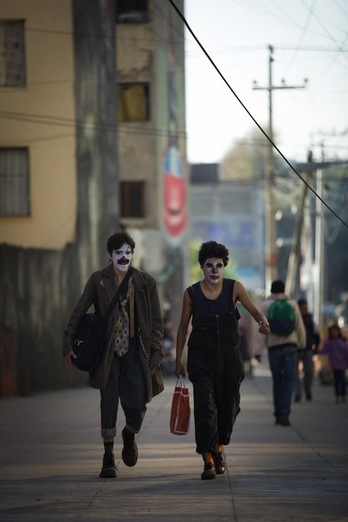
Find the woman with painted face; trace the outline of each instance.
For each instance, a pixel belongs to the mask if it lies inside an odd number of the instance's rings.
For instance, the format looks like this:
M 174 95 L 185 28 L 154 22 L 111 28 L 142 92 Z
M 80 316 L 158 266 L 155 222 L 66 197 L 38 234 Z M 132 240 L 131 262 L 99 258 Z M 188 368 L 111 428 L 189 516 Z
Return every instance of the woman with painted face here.
M 243 361 L 239 350 L 240 338 L 238 326 L 238 312 L 236 308 L 237 300 L 242 304 L 259 325 L 259 332 L 265 334 L 269 333 L 269 325 L 267 319 L 254 305 L 242 283 L 231 279 L 223 278 L 224 267 L 228 265 L 229 253 L 225 246 L 214 241 L 209 241 L 201 245 L 198 255 L 198 260 L 203 273 L 203 279 L 185 290 L 181 318 L 177 333 L 176 356 L 176 376 L 185 375 L 185 369 L 182 363 L 182 354 L 187 341 L 189 324 L 192 317 L 192 329 L 188 339 L 188 358 L 187 369 L 189 378 L 193 385 L 195 433 L 197 453 L 203 455 L 204 467 L 201 477 L 203 480 L 214 479 L 217 474 L 225 474 L 225 463 L 222 446 L 229 444 L 235 420 L 240 410 L 240 385 L 244 376 Z
M 160 364 L 164 355 L 162 348 L 163 327 L 161 309 L 156 282 L 150 274 L 132 267 L 128 283 L 122 291 L 108 322 L 108 330 L 106 348 L 95 369 L 89 373 L 89 382 L 92 387 L 100 390 L 101 429 L 104 445 L 104 455 L 100 478 L 114 478 L 117 474 L 113 451 L 119 401 L 125 414 L 126 424 L 121 434 L 123 442 L 122 459 L 126 466 L 134 466 L 138 458 L 138 451 L 134 436 L 140 431 L 146 411 L 146 405 L 153 397 L 151 372 Z M 68 363 L 72 365 L 72 358 L 76 357 L 73 350 L 73 343 L 80 321 L 89 308 L 93 305 L 96 313 L 103 317 L 115 293 L 130 269 L 135 246 L 135 242 L 129 234 L 123 231 L 114 234 L 107 240 L 107 250 L 110 261 L 109 265 L 91 275 L 64 331 L 63 354 Z

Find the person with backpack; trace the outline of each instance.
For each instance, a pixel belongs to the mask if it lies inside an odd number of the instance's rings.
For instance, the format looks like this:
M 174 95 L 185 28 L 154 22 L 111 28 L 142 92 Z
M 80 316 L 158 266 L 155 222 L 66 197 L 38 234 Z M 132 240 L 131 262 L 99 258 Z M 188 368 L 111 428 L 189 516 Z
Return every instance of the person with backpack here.
M 261 361 L 261 355 L 263 347 L 266 346 L 268 350 L 268 358 L 272 376 L 273 392 L 273 399 L 275 423 L 285 427 L 290 425 L 289 417 L 291 410 L 291 402 L 296 373 L 296 367 L 298 363 L 297 350 L 306 348 L 306 331 L 300 311 L 296 301 L 289 299 L 285 294 L 285 285 L 283 281 L 279 280 L 274 280 L 271 286 L 271 294 L 261 305 L 261 312 L 267 317 L 270 327 L 270 333 L 264 336 L 259 336 L 255 353 L 255 358 Z M 264 343 L 260 340 L 264 338 Z

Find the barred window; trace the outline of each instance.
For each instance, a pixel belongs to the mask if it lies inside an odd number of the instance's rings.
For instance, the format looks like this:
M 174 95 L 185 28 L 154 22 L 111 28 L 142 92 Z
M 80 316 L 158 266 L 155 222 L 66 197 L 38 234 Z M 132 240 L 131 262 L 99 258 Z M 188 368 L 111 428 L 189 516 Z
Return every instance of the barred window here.
M 145 181 L 128 181 L 126 182 L 121 182 L 121 216 L 124 218 L 145 218 Z
M 6 216 L 10 217 L 17 216 L 26 216 L 30 215 L 29 193 L 29 155 L 28 148 L 0 148 L 0 216 Z
M 21 88 L 26 86 L 25 46 L 24 33 L 24 20 L 14 20 L 8 21 L 4 20 L 0 20 L 0 88 Z

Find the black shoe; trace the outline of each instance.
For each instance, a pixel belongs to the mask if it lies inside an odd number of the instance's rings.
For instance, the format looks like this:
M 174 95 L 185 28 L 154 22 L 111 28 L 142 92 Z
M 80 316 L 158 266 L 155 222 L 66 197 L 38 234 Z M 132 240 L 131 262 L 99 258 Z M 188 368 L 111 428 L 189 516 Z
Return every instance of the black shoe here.
M 283 426 L 290 426 L 290 422 L 289 417 L 288 415 L 284 415 L 284 416 L 279 417 L 279 424 Z
M 125 465 L 129 467 L 132 467 L 136 465 L 138 458 L 138 451 L 137 446 L 135 440 L 135 434 L 129 432 L 125 427 L 122 432 L 122 437 L 124 445 L 122 452 L 122 458 Z
M 301 401 L 301 396 L 297 395 L 295 395 L 294 398 L 294 402 L 298 403 L 299 402 Z
M 311 392 L 307 392 L 306 395 L 306 399 L 307 401 L 311 401 L 312 400 L 312 396 Z
M 225 473 L 225 463 L 222 452 L 215 455 L 214 456 L 214 462 L 216 473 L 216 474 L 221 475 Z
M 213 463 L 209 461 L 210 462 L 205 463 L 203 472 L 201 475 L 202 480 L 206 480 L 215 479 L 216 477 L 216 471 L 215 467 Z
M 117 474 L 117 468 L 115 464 L 114 458 L 114 454 L 112 453 L 105 453 L 103 458 L 103 462 L 102 469 L 99 476 L 102 478 L 116 478 Z

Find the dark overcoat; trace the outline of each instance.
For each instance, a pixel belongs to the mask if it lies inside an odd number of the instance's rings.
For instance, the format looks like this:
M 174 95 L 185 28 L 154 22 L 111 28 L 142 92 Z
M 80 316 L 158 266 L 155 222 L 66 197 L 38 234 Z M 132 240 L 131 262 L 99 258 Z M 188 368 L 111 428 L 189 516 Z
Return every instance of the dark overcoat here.
M 138 345 L 139 355 L 143 367 L 147 390 L 147 403 L 152 399 L 152 393 L 151 376 L 148 363 L 158 366 L 165 354 L 162 350 L 163 326 L 161 308 L 156 281 L 150 274 L 135 269 L 132 275 L 134 287 L 138 329 L 144 343 L 146 350 L 150 355 L 150 361 L 148 361 L 142 349 Z M 92 305 L 97 314 L 102 318 L 105 314 L 108 307 L 117 289 L 114 269 L 112 263 L 105 268 L 97 271 L 91 275 L 77 304 L 71 315 L 64 331 L 63 344 L 63 356 L 73 349 L 74 341 L 80 321 Z M 95 369 L 89 373 L 89 383 L 91 387 L 104 390 L 109 376 L 114 355 L 113 334 L 113 328 L 119 312 L 119 305 L 117 302 L 108 323 L 108 336 L 107 347 Z

